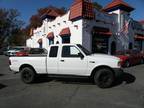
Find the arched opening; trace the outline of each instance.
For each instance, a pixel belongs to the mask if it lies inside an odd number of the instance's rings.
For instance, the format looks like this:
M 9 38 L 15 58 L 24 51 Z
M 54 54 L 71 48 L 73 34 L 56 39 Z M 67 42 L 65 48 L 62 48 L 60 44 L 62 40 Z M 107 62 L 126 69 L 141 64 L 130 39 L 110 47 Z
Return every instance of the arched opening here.
M 47 37 L 49 41 L 49 45 L 54 44 L 54 34 L 55 33 L 51 32 L 47 35 Z
M 70 43 L 70 36 L 65 36 L 61 37 L 62 39 L 62 43 Z
M 54 43 L 54 38 L 50 38 L 52 39 L 49 39 L 49 45 L 55 44 Z
M 114 40 L 111 44 L 111 55 L 115 55 L 116 51 L 116 42 Z
M 71 33 L 69 28 L 68 27 L 63 29 L 62 29 L 59 35 L 60 35 L 62 39 L 62 43 L 70 43 L 70 39 Z
M 39 45 L 39 48 L 42 48 L 42 39 L 41 37 L 38 41 Z

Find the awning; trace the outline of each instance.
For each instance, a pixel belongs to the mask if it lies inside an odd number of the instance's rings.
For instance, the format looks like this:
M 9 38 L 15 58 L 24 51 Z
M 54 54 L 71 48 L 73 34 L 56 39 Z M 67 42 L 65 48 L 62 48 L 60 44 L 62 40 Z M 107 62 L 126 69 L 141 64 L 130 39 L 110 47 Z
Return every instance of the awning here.
M 109 32 L 110 31 L 109 28 L 99 27 L 95 26 L 94 28 L 93 26 L 93 32 Z
M 95 32 L 98 33 L 99 35 L 103 35 L 110 36 L 112 35 L 112 32 Z
M 54 38 L 54 34 L 55 33 L 52 32 L 48 33 L 47 38 L 49 39 L 53 39 Z
M 42 43 L 42 39 L 41 37 L 38 41 L 39 45 L 40 44 Z
M 112 36 L 112 32 L 93 32 L 97 35 L 106 36 Z
M 144 40 L 144 36 L 138 35 L 137 34 L 134 38 L 138 40 Z
M 70 36 L 71 35 L 69 27 L 62 29 L 59 35 L 62 36 Z

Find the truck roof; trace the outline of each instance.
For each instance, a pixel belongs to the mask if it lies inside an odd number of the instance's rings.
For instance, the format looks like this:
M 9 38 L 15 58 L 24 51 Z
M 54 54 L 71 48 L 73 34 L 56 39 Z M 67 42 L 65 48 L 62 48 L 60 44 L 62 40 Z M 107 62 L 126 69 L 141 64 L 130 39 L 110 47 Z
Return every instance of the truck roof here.
M 70 45 L 78 45 L 76 44 L 71 44 L 65 43 L 67 44 L 53 44 L 49 46 L 59 46 Z

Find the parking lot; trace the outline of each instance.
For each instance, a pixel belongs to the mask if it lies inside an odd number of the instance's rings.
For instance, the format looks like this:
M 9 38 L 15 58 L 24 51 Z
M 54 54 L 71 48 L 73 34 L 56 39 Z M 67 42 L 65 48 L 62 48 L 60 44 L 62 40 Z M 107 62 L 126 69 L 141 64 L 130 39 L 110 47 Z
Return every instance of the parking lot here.
M 14 73 L 9 71 L 8 66 L 8 57 L 2 56 L 0 56 L 0 108 L 75 108 L 128 108 L 144 108 L 144 65 L 139 65 L 124 69 L 125 73 L 122 79 L 122 83 L 121 81 L 117 81 L 113 87 L 106 89 L 101 89 L 99 88 L 95 85 L 88 79 L 61 78 L 55 79 L 42 79 L 38 82 L 30 85 L 25 84 L 21 82 L 19 74 Z

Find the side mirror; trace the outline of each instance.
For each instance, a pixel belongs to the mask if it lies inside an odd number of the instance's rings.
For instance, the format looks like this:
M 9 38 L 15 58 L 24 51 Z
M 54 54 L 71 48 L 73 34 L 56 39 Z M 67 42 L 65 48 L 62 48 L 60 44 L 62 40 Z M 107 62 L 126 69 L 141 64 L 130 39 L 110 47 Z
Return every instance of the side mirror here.
M 81 53 L 78 53 L 78 55 L 82 60 L 84 57 L 85 56 Z

